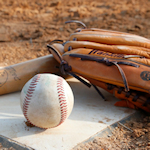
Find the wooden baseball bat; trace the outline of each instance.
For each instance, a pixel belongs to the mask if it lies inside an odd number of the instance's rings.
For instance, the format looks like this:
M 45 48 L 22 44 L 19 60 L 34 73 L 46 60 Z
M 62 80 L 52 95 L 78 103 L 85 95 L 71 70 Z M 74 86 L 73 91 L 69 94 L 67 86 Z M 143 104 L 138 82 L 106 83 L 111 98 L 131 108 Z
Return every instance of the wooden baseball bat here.
M 59 64 L 54 58 L 52 55 L 52 54 L 45 56 L 34 59 L 20 63 L 9 66 L 3 67 L 0 68 L 0 95 L 1 95 L 13 92 L 20 91 L 28 80 L 32 78 L 35 75 L 39 73 L 53 73 L 59 75 L 60 75 L 60 72 L 57 66 L 59 66 Z

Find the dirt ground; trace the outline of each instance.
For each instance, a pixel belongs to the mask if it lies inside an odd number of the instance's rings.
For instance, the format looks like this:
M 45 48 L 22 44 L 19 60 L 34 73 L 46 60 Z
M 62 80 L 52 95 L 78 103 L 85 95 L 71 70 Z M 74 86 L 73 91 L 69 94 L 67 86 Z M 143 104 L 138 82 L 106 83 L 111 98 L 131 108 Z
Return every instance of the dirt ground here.
M 50 0 L 52 1 L 44 0 L 14 0 L 0 0 L 0 66 L 6 66 L 43 56 L 50 54 L 45 46 L 52 40 L 58 39 L 66 41 L 71 33 L 73 33 L 76 28 L 80 26 L 80 25 L 72 23 L 70 24 L 65 24 L 65 21 L 72 20 L 76 20 L 81 21 L 89 27 L 108 29 L 126 32 L 135 34 L 150 38 L 150 0 L 122 0 L 124 1 L 116 0 L 110 0 L 112 1 L 104 0 Z M 149 123 L 150 119 L 146 115 L 147 121 L 137 122 L 135 127 L 133 122 L 131 127 L 138 132 L 139 126 L 144 130 L 142 135 L 145 136 L 143 140 L 144 142 L 146 137 L 148 138 L 148 132 L 150 131 L 150 127 Z M 98 147 L 94 143 L 96 144 L 102 142 L 107 145 L 107 140 L 96 139 L 91 146 L 87 148 L 91 150 L 95 149 L 108 149 L 103 147 Z M 123 134 L 115 138 L 122 140 L 127 139 L 126 136 L 130 136 L 130 132 L 129 134 Z M 128 148 L 124 148 L 123 144 L 117 143 L 119 144 L 117 148 L 124 149 L 133 149 L 130 143 Z M 82 145 L 82 149 L 86 149 L 87 145 Z M 134 132 L 133 138 L 137 137 L 136 132 Z M 114 143 L 113 140 L 110 140 L 112 147 Z M 147 139 L 147 145 L 145 145 L 145 149 L 147 149 L 148 143 Z M 122 129 L 118 128 L 115 132 Z
M 106 137 L 102 137 L 96 136 L 92 141 L 86 142 L 79 144 L 73 149 L 71 150 L 150 150 L 150 116 L 149 116 L 145 114 L 144 113 L 145 117 L 141 118 L 132 119 L 124 124 L 122 124 L 119 122 L 117 127 L 113 130 L 111 130 L 111 135 L 106 131 L 107 136 Z
M 81 21 L 87 25 L 87 27 L 93 27 L 127 32 L 132 33 L 146 37 L 150 39 L 150 20 L 149 22 L 150 14 L 150 0 L 144 0 L 144 2 L 140 0 L 113 0 L 109 1 L 105 0 L 57 0 L 50 1 L 44 0 L 14 0 L 0 0 L 0 61 L 0 65 L 3 66 L 9 65 L 50 54 L 47 50 L 46 45 L 51 41 L 55 39 L 67 40 L 69 36 L 79 26 L 76 24 L 63 24 L 69 20 L 77 20 Z

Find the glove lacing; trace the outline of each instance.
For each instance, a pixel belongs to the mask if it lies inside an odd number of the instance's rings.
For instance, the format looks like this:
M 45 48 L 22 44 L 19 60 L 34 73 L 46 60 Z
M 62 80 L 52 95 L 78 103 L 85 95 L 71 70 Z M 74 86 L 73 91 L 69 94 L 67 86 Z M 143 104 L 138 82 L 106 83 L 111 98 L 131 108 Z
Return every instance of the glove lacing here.
M 124 72 L 120 66 L 119 65 L 119 64 L 128 65 L 135 67 L 137 67 L 138 69 L 139 66 L 133 63 L 118 61 L 120 62 L 115 61 L 111 61 L 107 58 L 99 58 L 85 55 L 79 54 L 71 54 L 68 56 L 74 57 L 81 58 L 81 60 L 86 60 L 95 61 L 99 63 L 104 63 L 108 66 L 110 66 L 115 65 L 118 69 L 122 77 L 125 88 L 125 91 L 129 91 L 129 88 L 126 76 Z

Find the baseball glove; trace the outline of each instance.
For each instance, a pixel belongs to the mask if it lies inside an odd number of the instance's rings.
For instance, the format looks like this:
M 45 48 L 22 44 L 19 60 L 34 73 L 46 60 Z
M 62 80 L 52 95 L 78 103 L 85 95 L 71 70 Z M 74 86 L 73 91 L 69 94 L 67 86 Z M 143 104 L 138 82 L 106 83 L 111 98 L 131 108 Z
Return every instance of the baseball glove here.
M 53 42 L 48 45 L 49 49 L 56 59 L 60 64 L 60 67 L 63 74 L 67 73 L 77 78 L 81 81 L 88 85 L 83 79 L 84 78 L 88 80 L 102 96 L 104 98 L 96 86 L 98 86 L 106 90 L 111 93 L 116 97 L 122 100 L 114 105 L 119 106 L 127 106 L 131 108 L 140 108 L 150 113 L 150 40 L 146 38 L 137 35 L 109 30 L 105 30 L 93 28 L 87 28 L 82 22 L 83 28 L 77 29 L 74 33 L 70 35 L 69 40 L 63 43 L 59 43 Z M 81 23 L 76 21 L 70 21 L 66 23 L 74 22 Z

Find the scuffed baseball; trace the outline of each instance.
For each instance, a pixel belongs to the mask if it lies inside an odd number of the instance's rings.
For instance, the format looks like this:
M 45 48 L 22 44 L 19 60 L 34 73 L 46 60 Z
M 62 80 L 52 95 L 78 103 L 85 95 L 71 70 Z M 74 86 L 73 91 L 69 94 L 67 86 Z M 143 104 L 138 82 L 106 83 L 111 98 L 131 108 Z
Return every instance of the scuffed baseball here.
M 51 128 L 56 127 L 63 123 L 69 116 L 73 108 L 74 102 L 74 98 L 72 90 L 68 83 L 62 77 L 52 74 L 37 74 L 26 83 L 22 89 L 20 99 L 20 103 L 22 111 L 24 115 L 28 122 L 29 122 L 35 126 L 42 128 Z

